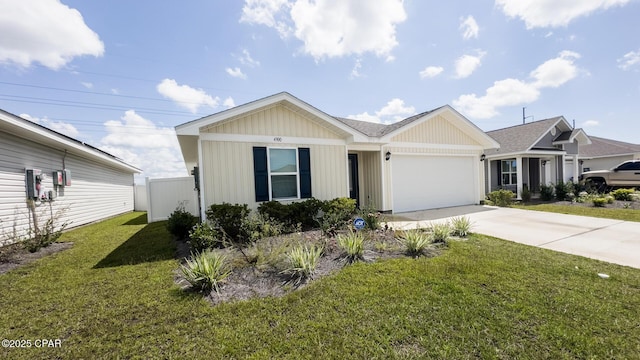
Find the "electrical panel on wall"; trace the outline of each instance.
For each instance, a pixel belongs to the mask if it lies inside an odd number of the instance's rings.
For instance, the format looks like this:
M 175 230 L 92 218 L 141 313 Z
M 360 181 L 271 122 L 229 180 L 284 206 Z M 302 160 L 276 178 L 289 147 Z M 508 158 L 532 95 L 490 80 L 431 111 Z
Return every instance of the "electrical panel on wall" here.
M 41 170 L 37 169 L 26 169 L 26 189 L 27 197 L 31 199 L 37 199 L 39 196 L 39 192 L 41 184 Z
M 63 182 L 64 186 L 71 186 L 71 171 L 67 169 L 65 169 L 61 172 L 63 172 Z
M 63 171 L 59 170 L 55 171 L 54 170 L 52 174 L 53 182 L 54 186 L 65 186 L 65 184 L 63 178 Z

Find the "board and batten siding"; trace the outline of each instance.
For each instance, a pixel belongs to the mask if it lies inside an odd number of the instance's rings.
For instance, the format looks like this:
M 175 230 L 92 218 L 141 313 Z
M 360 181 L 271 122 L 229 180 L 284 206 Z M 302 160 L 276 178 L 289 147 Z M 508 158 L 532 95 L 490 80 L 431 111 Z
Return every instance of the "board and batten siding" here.
M 25 169 L 40 169 L 45 176 L 43 184 L 47 190 L 52 190 L 56 197 L 52 203 L 36 201 L 35 211 L 41 226 L 49 217 L 60 210 L 62 214 L 59 223 L 68 223 L 68 227 L 79 226 L 133 210 L 134 202 L 134 183 L 133 174 L 111 167 L 97 164 L 74 154 L 66 154 L 62 151 L 5 133 L 0 131 L 0 221 L 0 240 L 4 245 L 19 237 L 24 237 L 33 226 L 27 201 L 25 181 Z M 54 188 L 52 172 L 63 169 L 63 158 L 66 169 L 71 171 L 71 186 Z
M 408 142 L 417 143 L 440 144 L 467 145 L 478 145 L 478 143 L 441 115 L 440 115 L 422 123 L 410 128 L 410 130 L 402 132 L 391 138 L 393 142 Z
M 298 137 L 332 139 L 342 139 L 339 135 L 324 126 L 319 125 L 324 122 L 320 120 L 315 121 L 310 117 L 306 117 L 299 113 L 294 112 L 282 105 L 276 105 L 246 115 L 236 119 L 213 125 L 203 130 L 206 133 L 256 135 L 266 135 L 282 137 Z
M 347 196 L 346 154 L 344 146 L 328 145 L 289 144 L 285 143 L 271 144 L 242 142 L 202 141 L 202 167 L 203 188 L 205 199 L 205 208 L 213 204 L 219 204 L 223 202 L 245 204 L 254 209 L 259 205 L 255 200 L 255 189 L 253 167 L 253 146 L 296 148 L 301 147 L 310 148 L 312 187 L 312 197 L 323 200 Z

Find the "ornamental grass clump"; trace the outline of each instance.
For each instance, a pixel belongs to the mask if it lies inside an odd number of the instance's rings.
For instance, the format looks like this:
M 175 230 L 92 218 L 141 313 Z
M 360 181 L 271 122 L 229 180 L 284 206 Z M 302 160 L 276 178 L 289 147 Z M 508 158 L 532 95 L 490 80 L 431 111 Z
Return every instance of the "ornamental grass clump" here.
M 305 245 L 301 245 L 294 248 L 287 253 L 288 266 L 282 273 L 290 275 L 293 279 L 295 284 L 298 284 L 307 279 L 312 278 L 315 269 L 322 255 L 323 249 L 322 247 L 313 245 L 309 247 Z
M 222 253 L 207 250 L 199 253 L 192 254 L 191 259 L 187 259 L 185 264 L 181 266 L 182 273 L 194 289 L 207 293 L 213 290 L 218 291 L 221 285 L 231 273 L 225 257 Z
M 451 234 L 455 236 L 462 237 L 467 237 L 471 230 L 472 224 L 469 218 L 464 216 L 456 217 L 451 219 Z
M 405 247 L 408 254 L 412 256 L 418 256 L 424 253 L 431 241 L 427 233 L 426 233 L 420 229 L 412 229 L 403 231 L 398 239 Z
M 365 239 L 361 232 L 351 232 L 344 235 L 338 235 L 337 239 L 337 243 L 340 248 L 345 252 L 346 256 L 346 260 L 351 263 L 364 259 L 363 255 L 364 251 L 364 241 Z
M 452 231 L 451 227 L 447 221 L 443 223 L 436 223 L 431 225 L 431 237 L 433 243 L 446 243 L 447 242 Z

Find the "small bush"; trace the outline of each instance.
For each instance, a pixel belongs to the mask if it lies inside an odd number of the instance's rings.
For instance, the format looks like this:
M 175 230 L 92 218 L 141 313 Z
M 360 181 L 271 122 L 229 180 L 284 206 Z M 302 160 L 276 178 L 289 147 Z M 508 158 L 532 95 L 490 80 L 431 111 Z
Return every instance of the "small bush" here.
M 431 225 L 431 232 L 432 242 L 437 243 L 446 243 L 448 240 L 451 233 L 451 226 L 446 222 L 444 223 L 437 223 Z
M 370 204 L 358 210 L 358 215 L 365 220 L 365 225 L 366 229 L 372 230 L 376 230 L 380 229 L 380 224 L 382 215 Z
M 634 189 L 617 189 L 613 191 L 612 190 L 611 195 L 616 199 L 614 200 L 625 201 L 632 201 L 633 199 L 632 195 L 634 194 Z
M 346 253 L 346 258 L 349 263 L 355 262 L 359 260 L 363 260 L 364 246 L 364 242 L 365 238 L 361 232 L 353 232 L 353 231 L 348 234 L 344 235 L 338 235 L 337 239 L 337 243 L 340 248 Z
M 569 183 L 565 183 L 561 181 L 554 185 L 555 193 L 555 198 L 559 201 L 563 201 L 567 199 L 567 196 L 570 191 L 569 187 L 568 186 Z
M 607 199 L 602 197 L 597 197 L 592 199 L 592 204 L 593 202 L 594 207 L 605 207 L 606 202 L 607 204 Z
M 529 189 L 528 185 L 524 184 L 522 189 L 521 194 L 522 201 L 526 203 L 530 201 L 531 199 L 531 192 Z
M 221 204 L 213 204 L 206 212 L 207 219 L 216 227 L 223 231 L 224 235 L 231 241 L 238 241 L 242 223 L 249 214 L 250 210 L 246 204 L 230 204 L 225 202 Z
M 318 262 L 323 252 L 323 248 L 314 245 L 310 247 L 306 246 L 299 246 L 294 248 L 287 253 L 288 266 L 282 273 L 290 275 L 294 279 L 294 283 L 298 284 L 303 281 L 312 277 Z
M 207 251 L 198 253 L 192 254 L 191 259 L 187 259 L 185 265 L 181 265 L 182 272 L 186 279 L 194 289 L 207 293 L 213 290 L 218 291 L 220 286 L 226 279 L 231 274 L 225 256 L 219 252 Z
M 500 190 L 494 191 L 488 194 L 488 199 L 493 205 L 501 207 L 507 207 L 511 205 L 515 194 L 511 191 L 502 189 Z
M 607 204 L 613 204 L 615 200 L 613 196 L 609 195 L 605 195 L 607 196 L 604 196 L 605 200 L 606 200 Z
M 206 250 L 214 248 L 219 247 L 223 244 L 223 240 L 221 234 L 214 228 L 209 224 L 207 222 L 198 224 L 189 232 L 189 236 L 191 248 L 194 252 L 200 253 Z
M 540 185 L 540 199 L 544 201 L 550 201 L 554 199 L 554 186 L 550 185 L 546 185 L 542 184 L 544 185 Z
M 348 221 L 355 212 L 356 208 L 356 200 L 351 198 L 341 197 L 329 201 L 324 204 L 323 209 L 324 212 L 327 213 L 331 212 L 341 216 L 342 220 Z
M 450 223 L 452 228 L 451 233 L 452 235 L 460 237 L 466 237 L 470 232 L 472 225 L 471 220 L 467 217 L 462 216 L 460 217 L 456 217 L 452 218 Z
M 198 218 L 190 213 L 186 211 L 183 205 L 179 205 L 170 215 L 167 222 L 166 226 L 167 230 L 179 240 L 186 240 L 188 237 L 191 230 L 198 222 Z
M 242 219 L 240 230 L 240 236 L 245 243 L 250 242 L 254 242 L 262 238 L 282 235 L 284 226 L 283 224 L 265 215 L 258 213 L 252 214 Z
M 420 229 L 404 230 L 398 239 L 405 247 L 408 254 L 412 256 L 417 256 L 421 255 L 430 243 L 431 241 L 428 234 Z

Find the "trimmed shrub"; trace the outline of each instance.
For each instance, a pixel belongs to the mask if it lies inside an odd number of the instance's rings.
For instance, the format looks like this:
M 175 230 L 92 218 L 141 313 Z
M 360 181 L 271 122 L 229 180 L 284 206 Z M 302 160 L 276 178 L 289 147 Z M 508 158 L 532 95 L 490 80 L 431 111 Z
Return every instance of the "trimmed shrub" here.
M 223 243 L 223 240 L 221 234 L 209 224 L 205 222 L 196 225 L 189 233 L 190 243 L 192 251 L 199 253 L 212 248 L 221 247 Z
M 452 228 L 451 233 L 452 235 L 460 237 L 466 237 L 470 232 L 472 224 L 469 218 L 464 216 L 456 217 L 452 218 L 450 223 Z
M 412 256 L 417 256 L 421 255 L 430 243 L 431 241 L 428 234 L 420 229 L 404 230 L 398 239 L 405 247 L 408 254 Z
M 343 197 L 330 200 L 324 204 L 323 209 L 326 214 L 331 212 L 341 216 L 344 221 L 349 220 L 355 212 L 356 208 L 356 200 L 350 198 Z
M 192 254 L 191 259 L 187 259 L 185 264 L 181 266 L 181 270 L 186 279 L 191 285 L 195 289 L 203 292 L 208 293 L 212 290 L 218 291 L 220 286 L 226 279 L 231 274 L 225 256 L 219 252 L 205 251 L 204 252 Z
M 294 279 L 294 283 L 298 284 L 303 281 L 312 277 L 318 262 L 323 252 L 323 248 L 315 245 L 310 247 L 305 245 L 296 247 L 289 251 L 286 256 L 288 261 L 288 266 L 282 273 L 290 275 Z
M 240 228 L 240 236 L 244 242 L 254 242 L 262 238 L 276 236 L 283 233 L 283 224 L 265 215 L 258 213 L 252 213 L 242 220 Z
M 540 184 L 540 199 L 544 201 L 550 201 L 554 199 L 554 186 L 550 185 L 546 185 L 542 184 L 541 186 Z
M 515 194 L 511 191 L 502 189 L 501 190 L 493 191 L 487 195 L 488 199 L 493 205 L 501 207 L 507 207 L 511 205 Z
M 364 246 L 364 242 L 365 238 L 361 232 L 353 232 L 353 231 L 348 234 L 342 235 L 338 235 L 337 239 L 337 243 L 340 248 L 346 253 L 346 258 L 349 263 L 355 262 L 359 260 L 363 260 Z
M 597 197 L 592 199 L 592 204 L 593 202 L 594 207 L 605 207 L 606 202 L 607 204 L 607 199 L 602 197 Z
M 170 215 L 167 221 L 166 227 L 169 232 L 173 235 L 179 240 L 186 240 L 188 237 L 191 230 L 198 222 L 198 218 L 190 213 L 186 211 L 183 205 L 179 205 Z
M 624 201 L 632 201 L 633 199 L 632 195 L 634 194 L 634 189 L 617 189 L 611 192 L 611 194 L 615 200 Z
M 242 223 L 249 214 L 250 210 L 246 204 L 231 204 L 224 202 L 221 204 L 213 204 L 206 212 L 207 219 L 216 227 L 218 227 L 229 240 L 238 242 L 241 229 Z
M 570 183 L 565 183 L 561 181 L 554 185 L 555 193 L 555 197 L 558 201 L 562 201 L 566 200 L 568 195 L 570 191 L 568 185 Z

